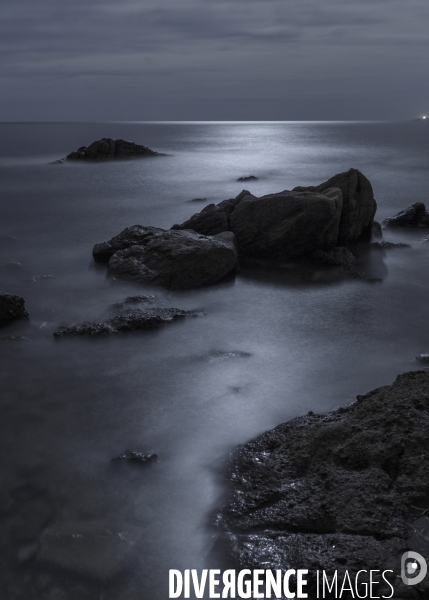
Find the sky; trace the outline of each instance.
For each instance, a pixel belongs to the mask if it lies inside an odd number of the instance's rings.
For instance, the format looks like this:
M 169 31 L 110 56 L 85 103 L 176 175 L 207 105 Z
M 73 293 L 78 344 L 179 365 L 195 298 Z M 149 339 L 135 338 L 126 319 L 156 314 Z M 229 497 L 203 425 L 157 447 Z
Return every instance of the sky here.
M 287 120 L 407 120 L 429 113 L 429 0 L 2 0 L 0 24 L 0 121 Z

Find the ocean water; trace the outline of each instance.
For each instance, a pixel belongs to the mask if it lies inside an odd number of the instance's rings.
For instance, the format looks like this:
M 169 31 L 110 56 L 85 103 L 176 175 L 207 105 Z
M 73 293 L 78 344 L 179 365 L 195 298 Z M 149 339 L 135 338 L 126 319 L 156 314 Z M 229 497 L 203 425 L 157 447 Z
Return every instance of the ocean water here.
M 91 261 L 93 243 L 104 241 L 135 223 L 167 228 L 186 219 L 205 205 L 188 201 L 201 196 L 214 203 L 236 195 L 245 187 L 257 195 L 319 183 L 351 166 L 360 169 L 372 182 L 378 204 L 379 221 L 416 201 L 428 201 L 429 129 L 423 122 L 409 123 L 44 123 L 1 124 L 0 179 L 2 218 L 0 222 L 0 290 L 24 296 L 31 319 L 0 330 L 1 376 L 0 598 L 4 599 L 91 600 L 165 600 L 168 596 L 168 570 L 216 567 L 211 551 L 217 535 L 211 524 L 213 512 L 223 501 L 222 471 L 233 448 L 263 431 L 307 411 L 324 412 L 351 401 L 356 395 L 392 382 L 398 373 L 419 368 L 413 357 L 429 351 L 427 325 L 429 318 L 429 244 L 416 243 L 426 232 L 385 232 L 385 239 L 410 243 L 409 249 L 370 253 L 365 259 L 369 275 L 383 281 L 329 280 L 320 273 L 243 267 L 233 281 L 193 291 L 176 292 L 111 280 Z M 155 294 L 159 305 L 204 310 L 207 316 L 172 324 L 155 333 L 95 339 L 53 339 L 57 327 L 110 316 L 113 304 L 135 294 Z M 49 164 L 80 146 L 105 136 L 132 140 L 169 155 L 161 158 L 100 164 Z M 149 466 L 134 466 L 112 459 L 128 449 L 159 454 L 160 462 Z M 257 175 L 258 181 L 238 183 L 238 176 Z

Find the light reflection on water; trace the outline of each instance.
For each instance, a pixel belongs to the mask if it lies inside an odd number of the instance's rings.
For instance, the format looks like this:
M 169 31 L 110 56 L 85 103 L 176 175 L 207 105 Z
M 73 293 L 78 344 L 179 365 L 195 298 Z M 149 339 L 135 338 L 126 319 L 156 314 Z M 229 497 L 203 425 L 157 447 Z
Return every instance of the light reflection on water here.
M 315 275 L 271 272 L 257 267 L 241 270 L 235 281 L 199 291 L 173 292 L 111 281 L 91 262 L 91 247 L 135 223 L 168 227 L 187 218 L 202 206 L 186 202 L 201 195 L 213 203 L 240 193 L 239 176 L 253 174 L 261 179 L 243 184 L 257 195 L 317 182 L 352 166 L 360 168 L 373 182 L 381 219 L 426 195 L 428 151 L 425 132 L 412 124 L 242 124 L 192 125 L 82 124 L 0 125 L 10 155 L 0 158 L 3 216 L 0 232 L 0 289 L 24 296 L 32 320 L 3 330 L 0 336 L 21 335 L 30 339 L 0 343 L 3 395 L 0 443 L 4 460 L 2 504 L 8 508 L 2 520 L 4 566 L 0 570 L 0 590 L 10 572 L 22 582 L 52 572 L 33 558 L 17 567 L 18 551 L 43 531 L 114 531 L 128 535 L 127 552 L 112 547 L 118 572 L 101 584 L 84 584 L 104 591 L 105 598 L 165 600 L 169 568 L 199 568 L 206 565 L 214 534 L 207 526 L 210 511 L 220 502 L 219 470 L 234 446 L 281 422 L 308 411 L 323 412 L 377 386 L 392 382 L 398 373 L 418 367 L 412 357 L 429 351 L 427 335 L 429 282 L 426 276 L 429 244 L 370 256 L 374 273 L 383 273 L 384 282 L 371 284 L 363 281 L 324 282 Z M 51 333 L 60 325 L 105 317 L 111 305 L 130 295 L 154 293 L 161 305 L 206 310 L 207 316 L 171 325 L 156 333 L 95 340 L 66 339 L 54 341 Z M 173 156 L 146 161 L 89 165 L 47 165 L 76 147 L 106 135 L 131 139 Z M 110 460 L 128 448 L 160 455 L 161 463 L 141 468 Z M 82 551 L 80 564 L 74 565 L 72 584 L 78 582 L 77 571 L 88 574 L 89 558 Z M 393 241 L 414 241 L 418 236 L 398 233 L 387 236 Z M 31 528 L 40 516 L 40 527 Z

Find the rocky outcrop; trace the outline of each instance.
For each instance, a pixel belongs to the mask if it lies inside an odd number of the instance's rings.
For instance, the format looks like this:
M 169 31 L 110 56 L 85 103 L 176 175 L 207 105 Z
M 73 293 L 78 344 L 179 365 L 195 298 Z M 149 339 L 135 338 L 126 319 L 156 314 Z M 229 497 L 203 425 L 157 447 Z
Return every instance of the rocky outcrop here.
M 0 292 L 0 327 L 6 326 L 19 319 L 25 319 L 29 317 L 28 313 L 25 308 L 25 304 L 24 299 L 16 295 L 9 294 L 4 292 Z
M 227 546 L 230 557 L 238 568 L 284 569 L 297 568 L 309 569 L 313 581 L 317 569 L 333 574 L 333 570 L 348 571 L 351 576 L 361 569 L 396 569 L 399 557 L 408 546 L 409 524 L 422 512 L 429 504 L 429 371 L 415 371 L 398 376 L 393 385 L 381 387 L 357 398 L 355 403 L 327 414 L 310 413 L 278 426 L 238 449 L 232 461 L 229 475 L 230 491 L 229 500 L 220 513 L 218 521 L 222 531 L 221 539 Z M 422 597 L 397 594 L 396 598 L 418 598 Z
M 291 258 L 310 255 L 317 250 L 327 251 L 336 246 L 343 246 L 351 242 L 370 240 L 372 235 L 376 205 L 371 185 L 367 178 L 356 169 L 351 169 L 347 172 L 339 174 L 318 186 L 306 188 L 302 187 L 257 198 L 245 189 L 236 198 L 225 200 L 217 205 L 211 204 L 182 224 L 173 226 L 172 230 L 191 229 L 205 235 L 213 235 L 225 231 L 232 231 L 236 237 L 239 251 L 242 255 L 263 258 Z
M 393 228 L 429 228 L 429 214 L 427 211 L 424 203 L 417 202 L 393 216 L 384 220 L 383 223 L 386 227 Z
M 161 154 L 152 150 L 145 146 L 121 139 L 114 140 L 110 138 L 104 138 L 95 141 L 87 147 L 85 146 L 80 147 L 78 150 L 67 155 L 66 159 L 71 160 L 88 160 L 92 161 L 101 160 L 127 159 L 141 157 L 163 156 Z
M 237 179 L 238 182 L 253 181 L 258 180 L 258 177 L 254 176 L 255 175 L 251 175 L 249 176 L 242 176 Z
M 173 308 L 148 308 L 146 309 L 137 309 L 125 311 L 124 313 L 102 322 L 85 322 L 79 325 L 67 327 L 60 327 L 54 334 L 55 337 L 73 336 L 82 336 L 80 335 L 93 336 L 106 335 L 136 331 L 141 332 L 152 331 L 158 329 L 166 323 L 182 318 L 199 316 L 203 314 L 201 311 L 189 311 Z
M 372 228 L 372 238 L 376 239 L 380 239 L 383 238 L 382 227 L 380 223 L 376 221 L 374 221 Z
M 230 217 L 230 227 L 236 237 L 238 246 L 243 255 L 268 258 L 277 258 L 303 256 L 319 249 L 324 250 L 329 249 L 336 245 L 343 200 L 339 189 L 333 187 L 322 194 L 307 192 L 284 192 L 257 198 L 250 194 L 245 195 L 234 209 Z
M 327 251 L 318 250 L 313 254 L 312 258 L 317 261 L 323 264 L 335 266 L 338 266 L 348 271 L 352 271 L 356 260 L 355 256 L 351 252 L 351 251 L 344 247 L 335 247 L 334 249 Z
M 305 188 L 299 187 L 294 189 L 301 191 L 308 190 L 317 193 L 324 193 L 327 189 L 335 187 L 341 189 L 343 197 L 343 204 L 339 228 L 337 244 L 340 245 L 355 241 L 362 241 L 366 242 L 371 239 L 372 231 L 377 205 L 374 198 L 372 186 L 369 180 L 358 170 L 353 168 L 348 171 L 336 175 L 322 184 Z
M 370 244 L 372 248 L 384 250 L 402 248 L 408 248 L 412 247 L 408 244 L 402 243 L 396 243 L 390 242 L 386 240 L 384 240 L 377 242 L 373 242 Z
M 230 232 L 212 236 L 204 236 L 188 230 L 177 231 L 148 228 L 137 225 L 125 230 L 110 241 L 94 247 L 94 258 L 105 259 L 110 256 L 108 267 L 110 274 L 116 277 L 131 279 L 136 281 L 164 286 L 170 289 L 188 289 L 216 283 L 235 271 L 238 265 L 238 259 L 234 235 Z

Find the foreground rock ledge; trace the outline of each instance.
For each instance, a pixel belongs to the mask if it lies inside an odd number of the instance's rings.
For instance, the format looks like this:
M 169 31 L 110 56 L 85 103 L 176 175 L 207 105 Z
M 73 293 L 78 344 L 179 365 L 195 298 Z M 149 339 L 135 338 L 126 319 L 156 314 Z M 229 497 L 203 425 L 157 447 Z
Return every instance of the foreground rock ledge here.
M 145 146 L 121 139 L 114 140 L 110 138 L 104 138 L 95 141 L 87 147 L 85 146 L 80 147 L 78 150 L 67 155 L 67 160 L 102 160 L 127 159 L 140 157 L 163 156 L 163 154 L 156 152 Z
M 19 319 L 25 319 L 29 317 L 28 313 L 25 308 L 25 304 L 24 299 L 16 295 L 9 294 L 4 292 L 0 292 L 0 328 L 8 325 Z
M 233 459 L 229 478 L 231 487 L 229 501 L 219 514 L 219 523 L 224 532 L 221 537 L 234 563 L 241 568 L 281 569 L 298 568 L 310 569 L 310 574 L 320 570 L 356 573 L 361 569 L 397 569 L 399 557 L 407 549 L 408 525 L 412 519 L 413 507 L 429 507 L 429 372 L 417 371 L 399 375 L 393 385 L 379 388 L 357 398 L 353 405 L 323 415 L 309 414 L 278 426 L 240 448 Z M 422 598 L 418 591 L 395 580 L 396 598 Z

